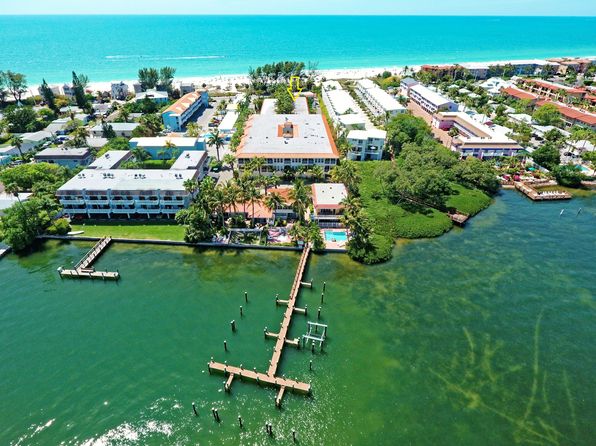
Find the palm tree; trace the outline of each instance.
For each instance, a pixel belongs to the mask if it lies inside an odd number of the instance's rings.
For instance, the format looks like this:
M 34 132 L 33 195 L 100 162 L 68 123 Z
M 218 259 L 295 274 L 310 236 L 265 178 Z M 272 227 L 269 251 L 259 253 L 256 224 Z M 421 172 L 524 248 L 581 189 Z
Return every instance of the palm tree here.
M 167 153 L 168 153 L 166 149 L 162 149 L 157 152 L 158 159 L 160 159 L 164 161 L 164 163 L 166 158 Z
M 168 155 L 173 158 L 174 156 L 174 152 L 177 147 L 171 140 L 167 140 L 164 145 Z
M 136 147 L 132 149 L 132 153 L 135 159 L 138 163 L 142 163 L 150 157 L 149 153 L 142 147 L 140 146 L 136 146 Z
M 264 185 L 265 189 L 265 195 L 267 195 L 268 189 L 268 188 L 272 187 L 276 187 L 275 188 L 279 185 L 281 181 L 279 177 L 275 175 L 269 177 L 265 177 L 265 181 Z
M 87 128 L 85 127 L 78 127 L 73 131 L 73 135 L 74 137 L 73 141 L 76 146 L 85 146 L 87 142 L 87 138 L 89 137 L 89 132 Z
M 225 154 L 223 157 L 223 162 L 229 166 L 231 170 L 234 170 L 234 166 L 236 159 L 233 154 Z
M 130 113 L 127 108 L 122 108 L 119 114 L 119 118 L 123 120 L 123 122 L 127 123 L 130 116 Z
M 199 133 L 199 127 L 197 123 L 196 122 L 192 122 L 187 124 L 186 128 L 186 132 L 189 137 L 198 137 Z
M 223 135 L 218 131 L 220 130 L 217 130 L 213 132 L 212 131 L 208 139 L 207 143 L 211 146 L 216 148 L 217 154 L 217 159 L 219 163 L 220 161 L 220 149 L 224 147 L 224 140 Z
M 323 169 L 320 165 L 315 165 L 311 168 L 311 172 L 310 172 L 312 177 L 315 181 L 319 182 L 323 181 L 325 177 L 325 173 Z
M 299 179 L 294 181 L 293 188 L 289 191 L 289 196 L 293 203 L 292 207 L 294 211 L 298 216 L 299 221 L 303 221 L 305 214 L 307 210 L 310 205 L 310 193 L 309 189 L 305 186 L 303 181 Z
M 227 205 L 233 209 L 236 214 L 237 211 L 237 203 L 239 200 L 241 189 L 235 181 L 229 181 L 223 186 L 225 200 Z
M 264 203 L 267 208 L 272 211 L 274 211 L 286 205 L 285 201 L 281 195 L 277 193 L 273 193 L 265 197 Z
M 256 186 L 256 185 L 253 181 L 247 191 L 247 195 L 246 195 L 252 207 L 252 215 L 251 222 L 252 220 L 252 225 L 254 228 L 255 212 L 255 203 L 261 199 L 262 195 L 260 191 Z
M 193 199 L 195 194 L 198 190 L 199 189 L 199 185 L 198 181 L 190 179 L 188 179 L 184 181 L 183 185 L 186 192 L 190 193 Z
M 23 144 L 23 138 L 19 135 L 15 135 L 11 138 L 10 143 L 10 144 L 16 147 L 22 159 L 23 155 L 21 148 Z
M 348 189 L 353 193 L 357 193 L 357 187 L 360 181 L 360 179 L 355 166 L 353 162 L 344 160 L 342 162 L 331 170 L 331 177 L 334 182 L 344 183 Z
M 299 242 L 297 241 L 302 240 L 305 238 L 306 232 L 304 226 L 300 223 L 299 223 L 292 225 L 292 227 L 288 230 L 288 234 L 294 242 Z
M 265 158 L 260 157 L 256 157 L 251 160 L 252 168 L 257 171 L 259 176 L 260 176 L 262 172 L 262 168 L 267 162 Z
M 17 183 L 10 183 L 6 185 L 5 189 L 8 194 L 11 194 L 16 197 L 20 205 L 22 205 L 22 203 L 19 196 L 20 188 Z

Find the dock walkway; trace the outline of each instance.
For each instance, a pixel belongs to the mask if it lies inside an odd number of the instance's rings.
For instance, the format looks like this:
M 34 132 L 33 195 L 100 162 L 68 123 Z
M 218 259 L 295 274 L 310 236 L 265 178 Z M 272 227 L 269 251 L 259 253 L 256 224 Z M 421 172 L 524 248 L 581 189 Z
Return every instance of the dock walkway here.
M 106 250 L 112 241 L 112 237 L 103 237 L 93 246 L 74 267 L 73 269 L 63 269 L 61 266 L 58 270 L 61 276 L 61 277 L 78 278 L 103 279 L 118 280 L 120 276 L 119 272 L 97 271 L 92 266 L 95 262 Z
M 279 389 L 275 405 L 280 406 L 285 391 L 288 390 L 305 394 L 309 394 L 311 390 L 310 384 L 289 379 L 277 377 L 276 374 L 282 355 L 285 344 L 299 347 L 299 340 L 288 339 L 287 334 L 291 323 L 292 315 L 299 312 L 306 313 L 306 311 L 296 307 L 296 302 L 299 291 L 306 266 L 311 250 L 308 244 L 302 252 L 288 301 L 276 300 L 277 304 L 287 305 L 281 325 L 279 333 L 266 332 L 264 336 L 277 339 L 267 373 L 262 373 L 212 361 L 208 363 L 209 372 L 216 371 L 228 376 L 225 387 L 226 392 L 230 390 L 232 382 L 235 377 L 245 378 L 256 383 L 276 387 Z
M 571 194 L 567 192 L 563 191 L 545 191 L 541 192 L 527 183 L 520 181 L 515 182 L 515 188 L 529 198 L 534 201 L 541 201 L 564 200 L 568 200 L 572 198 Z

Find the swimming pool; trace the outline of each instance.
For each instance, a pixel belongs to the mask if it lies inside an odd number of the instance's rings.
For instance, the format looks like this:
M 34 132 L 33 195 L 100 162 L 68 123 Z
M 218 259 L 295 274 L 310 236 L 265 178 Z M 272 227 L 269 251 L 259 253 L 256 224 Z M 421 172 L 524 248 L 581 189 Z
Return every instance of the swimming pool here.
M 325 231 L 325 240 L 328 241 L 345 242 L 348 240 L 347 237 L 347 232 L 345 231 Z
M 589 172 L 589 169 L 586 167 L 582 165 L 576 165 L 576 167 L 580 168 L 582 172 Z

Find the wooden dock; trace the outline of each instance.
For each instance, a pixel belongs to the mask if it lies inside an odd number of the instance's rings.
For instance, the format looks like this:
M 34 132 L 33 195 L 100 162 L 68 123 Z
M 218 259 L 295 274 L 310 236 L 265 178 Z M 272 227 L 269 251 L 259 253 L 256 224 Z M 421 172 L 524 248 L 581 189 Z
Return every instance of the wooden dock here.
M 118 280 L 120 277 L 119 272 L 97 271 L 92 266 L 97 259 L 104 253 L 112 241 L 111 237 L 104 237 L 97 242 L 74 267 L 73 269 L 65 269 L 61 267 L 58 270 L 61 276 L 61 277 L 72 278 L 86 278 L 91 279 Z
M 540 191 L 533 187 L 527 183 L 519 181 L 520 182 L 515 182 L 515 188 L 529 198 L 534 201 L 541 201 L 564 200 L 568 200 L 572 198 L 571 194 L 567 192 L 563 191 Z
M 463 227 L 469 218 L 469 216 L 461 213 L 448 213 L 449 218 L 455 223 L 458 225 Z
M 226 391 L 230 391 L 232 383 L 235 378 L 246 379 L 263 385 L 275 387 L 279 389 L 275 404 L 280 407 L 285 391 L 287 390 L 304 394 L 309 394 L 311 390 L 310 384 L 289 379 L 277 377 L 276 374 L 285 344 L 300 348 L 300 339 L 288 339 L 287 336 L 293 313 L 307 313 L 306 309 L 296 308 L 296 300 L 302 283 L 302 279 L 311 250 L 310 246 L 306 246 L 302 252 L 288 301 L 276 299 L 276 305 L 287 305 L 279 333 L 275 333 L 265 330 L 265 337 L 277 339 L 267 373 L 262 373 L 212 361 L 208 363 L 209 372 L 216 371 L 222 373 L 228 378 L 224 387 Z

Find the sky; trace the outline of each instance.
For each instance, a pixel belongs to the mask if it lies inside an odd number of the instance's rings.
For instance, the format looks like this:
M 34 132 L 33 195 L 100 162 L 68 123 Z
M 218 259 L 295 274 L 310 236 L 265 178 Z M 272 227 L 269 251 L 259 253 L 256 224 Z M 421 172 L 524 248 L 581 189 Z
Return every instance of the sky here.
M 402 15 L 513 15 L 564 16 L 596 16 L 596 0 L 591 0 L 301 0 L 297 1 L 287 0 L 179 0 L 172 2 L 157 0 L 0 0 L 0 15 L 7 14 L 301 14 Z

